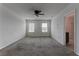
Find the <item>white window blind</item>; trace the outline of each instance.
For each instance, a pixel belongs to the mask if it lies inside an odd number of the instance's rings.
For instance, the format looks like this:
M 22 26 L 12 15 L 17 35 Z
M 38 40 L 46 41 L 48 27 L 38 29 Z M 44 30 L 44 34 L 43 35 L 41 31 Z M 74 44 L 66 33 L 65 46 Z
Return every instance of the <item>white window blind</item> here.
M 42 32 L 47 32 L 48 31 L 47 27 L 48 29 L 47 23 L 42 23 Z
M 35 24 L 33 23 L 29 23 L 29 32 L 34 32 L 35 28 Z

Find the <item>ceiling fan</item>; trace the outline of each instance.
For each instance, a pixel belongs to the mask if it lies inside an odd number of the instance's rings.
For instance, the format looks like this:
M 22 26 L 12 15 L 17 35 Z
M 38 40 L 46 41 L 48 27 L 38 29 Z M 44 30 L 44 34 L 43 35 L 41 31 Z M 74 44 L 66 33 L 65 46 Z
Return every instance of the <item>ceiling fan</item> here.
M 38 15 L 44 15 L 44 13 L 40 10 L 36 9 L 35 11 L 34 9 L 34 15 L 38 17 L 40 16 Z

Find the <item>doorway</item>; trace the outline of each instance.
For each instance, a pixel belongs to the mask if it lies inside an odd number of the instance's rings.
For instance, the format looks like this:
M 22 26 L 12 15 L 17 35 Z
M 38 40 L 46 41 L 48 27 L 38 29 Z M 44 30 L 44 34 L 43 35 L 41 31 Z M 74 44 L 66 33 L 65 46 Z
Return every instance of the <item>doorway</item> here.
M 75 38 L 74 31 L 74 22 L 75 18 L 74 20 L 75 14 L 75 12 L 74 11 L 70 11 L 72 12 L 68 12 L 70 13 L 66 15 L 65 18 L 65 35 L 66 39 L 65 37 L 66 41 L 66 48 L 67 46 L 70 50 L 74 51 L 74 36 Z

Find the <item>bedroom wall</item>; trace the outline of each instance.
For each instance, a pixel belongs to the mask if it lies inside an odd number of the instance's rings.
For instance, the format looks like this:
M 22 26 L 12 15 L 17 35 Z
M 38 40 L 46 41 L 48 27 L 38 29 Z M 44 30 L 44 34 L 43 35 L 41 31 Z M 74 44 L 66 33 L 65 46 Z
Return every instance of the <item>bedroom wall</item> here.
M 75 32 L 75 38 L 74 47 L 75 45 L 74 50 L 77 55 L 79 55 L 79 25 L 78 27 L 79 23 L 79 4 L 69 4 L 67 7 L 56 16 L 52 18 L 51 27 L 51 36 L 55 39 L 60 43 L 63 45 L 65 45 L 65 28 L 63 27 L 65 27 L 64 23 L 65 25 L 64 21 L 65 23 L 64 18 L 70 11 L 71 11 L 75 9 L 75 30 L 74 28 Z
M 1 49 L 15 42 L 16 41 L 17 41 L 24 37 L 25 35 L 26 27 L 25 29 L 26 25 L 26 24 L 24 20 L 20 19 L 18 15 L 4 6 L 2 5 L 4 4 L 0 4 L 0 49 Z

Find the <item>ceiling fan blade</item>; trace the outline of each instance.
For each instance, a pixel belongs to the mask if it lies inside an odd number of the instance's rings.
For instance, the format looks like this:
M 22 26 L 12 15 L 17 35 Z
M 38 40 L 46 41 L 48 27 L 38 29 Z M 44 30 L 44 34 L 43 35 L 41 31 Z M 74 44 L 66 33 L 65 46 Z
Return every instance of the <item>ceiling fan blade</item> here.
M 43 14 L 38 14 L 41 15 L 45 15 Z

